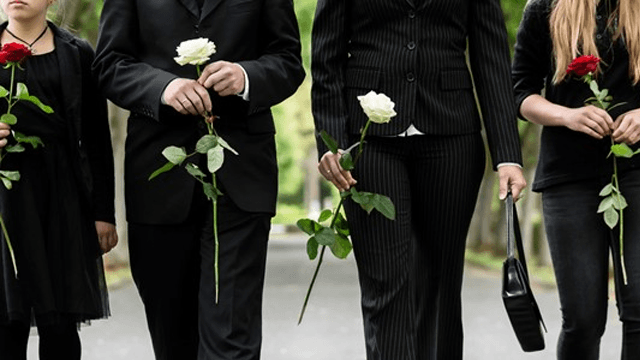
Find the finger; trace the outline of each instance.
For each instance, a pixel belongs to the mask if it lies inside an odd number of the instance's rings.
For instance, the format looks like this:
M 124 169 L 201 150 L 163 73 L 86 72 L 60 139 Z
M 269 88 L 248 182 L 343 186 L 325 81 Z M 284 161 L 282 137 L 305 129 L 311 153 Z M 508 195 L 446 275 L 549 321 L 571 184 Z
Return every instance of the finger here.
M 199 86 L 195 88 L 195 90 L 202 103 L 203 107 L 203 111 L 200 114 L 209 113 L 212 111 L 212 104 L 211 99 L 208 92 L 205 87 Z
M 332 160 L 334 161 L 329 162 L 330 170 L 333 177 L 341 186 L 342 189 L 347 190 L 351 187 L 349 182 L 343 174 L 344 169 L 340 166 L 339 161 L 339 157 L 335 156 Z
M 0 148 L 2 148 L 6 146 L 7 144 L 7 140 L 5 139 L 1 139 L 0 142 Z
M 578 130 L 588 135 L 597 139 L 602 139 L 603 137 L 602 135 L 595 131 L 590 127 L 586 125 L 581 125 Z
M 509 190 L 509 177 L 507 176 L 501 176 L 499 180 L 499 199 L 502 200 L 506 199 L 507 194 Z
M 610 129 L 610 125 L 601 114 L 597 113 L 593 113 L 589 118 L 590 122 L 589 127 L 602 136 L 606 136 L 606 135 L 610 134 L 611 130 Z
M 212 75 L 218 72 L 225 62 L 221 61 L 217 61 L 206 66 L 203 70 L 200 77 L 197 80 L 198 83 L 202 85 L 206 88 L 210 88 L 211 86 L 212 85 L 207 86 L 207 82 Z
M 629 128 L 630 124 L 630 123 L 625 116 L 621 116 L 623 117 L 620 117 L 616 123 L 617 123 L 617 125 L 612 135 L 613 138 L 616 139 L 622 137 L 624 133 L 626 133 Z

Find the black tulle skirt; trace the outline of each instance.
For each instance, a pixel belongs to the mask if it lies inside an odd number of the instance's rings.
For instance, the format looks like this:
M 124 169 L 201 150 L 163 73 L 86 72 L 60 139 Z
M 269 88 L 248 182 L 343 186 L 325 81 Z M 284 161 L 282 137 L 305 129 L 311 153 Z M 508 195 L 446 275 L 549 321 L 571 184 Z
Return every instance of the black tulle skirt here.
M 80 177 L 77 156 L 64 136 L 66 129 L 63 124 L 48 117 L 37 122 L 37 128 L 24 130 L 30 134 L 39 133 L 46 145 L 42 148 L 18 154 L 10 154 L 2 164 L 3 169 L 21 171 L 21 179 L 8 191 L 0 184 L 0 211 L 5 222 L 15 255 L 18 273 L 15 277 L 9 252 L 3 234 L 0 246 L 0 323 L 15 321 L 33 325 L 35 320 L 39 326 L 62 321 L 85 322 L 92 319 L 106 318 L 109 314 L 108 301 L 102 259 L 89 200 Z

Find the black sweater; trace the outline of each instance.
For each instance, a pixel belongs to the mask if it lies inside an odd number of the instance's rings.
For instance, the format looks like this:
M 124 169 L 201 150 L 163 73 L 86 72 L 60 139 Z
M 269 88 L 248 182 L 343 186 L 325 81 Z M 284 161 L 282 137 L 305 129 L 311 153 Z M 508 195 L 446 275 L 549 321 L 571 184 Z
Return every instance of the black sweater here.
M 584 106 L 584 100 L 592 96 L 588 85 L 576 78 L 567 78 L 561 84 L 553 85 L 552 80 L 555 70 L 549 24 L 550 6 L 551 0 L 532 0 L 526 8 L 518 32 L 512 69 L 512 74 L 518 110 L 525 98 L 533 94 L 539 94 L 545 89 L 545 98 L 551 102 L 571 108 L 578 108 Z M 534 182 L 532 187 L 533 191 L 541 191 L 552 185 L 588 179 L 607 182 L 612 171 L 612 159 L 607 157 L 611 143 L 610 137 L 599 140 L 583 133 L 574 131 L 562 126 L 545 126 L 542 131 L 540 152 Z M 600 89 L 608 88 L 613 98 L 613 104 L 625 103 L 609 111 L 614 120 L 621 114 L 640 107 L 640 87 L 633 85 L 628 73 L 629 59 L 624 43 L 620 40 L 613 42 L 610 30 L 606 28 L 608 16 L 607 2 L 603 1 L 598 8 L 596 42 L 602 60 L 601 65 L 603 72 L 598 75 L 597 79 Z M 620 172 L 640 168 L 640 155 L 630 159 L 619 159 Z M 631 148 L 637 148 L 638 143 Z

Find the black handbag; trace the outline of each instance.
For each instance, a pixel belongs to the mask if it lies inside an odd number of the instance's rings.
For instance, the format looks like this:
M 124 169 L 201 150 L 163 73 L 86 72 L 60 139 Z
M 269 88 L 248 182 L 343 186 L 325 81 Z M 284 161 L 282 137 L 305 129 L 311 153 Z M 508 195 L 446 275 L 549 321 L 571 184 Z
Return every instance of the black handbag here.
M 525 352 L 539 351 L 545 348 L 544 338 L 542 328 L 546 329 L 542 316 L 530 287 L 526 262 L 517 214 L 512 195 L 509 193 L 506 200 L 507 226 L 507 258 L 503 264 L 503 273 L 502 296 L 507 313 L 520 345 Z M 515 258 L 515 248 L 517 244 L 519 259 Z

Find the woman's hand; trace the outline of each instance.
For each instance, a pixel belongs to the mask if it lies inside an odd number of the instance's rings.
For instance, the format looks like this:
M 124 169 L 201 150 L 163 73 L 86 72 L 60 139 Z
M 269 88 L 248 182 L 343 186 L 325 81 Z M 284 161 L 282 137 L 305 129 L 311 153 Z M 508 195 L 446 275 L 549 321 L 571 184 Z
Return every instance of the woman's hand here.
M 4 148 L 7 144 L 7 140 L 6 138 L 10 135 L 11 131 L 9 125 L 4 123 L 0 123 L 0 148 Z
M 109 252 L 113 248 L 117 245 L 118 241 L 118 237 L 115 225 L 107 222 L 101 221 L 96 221 L 95 225 L 101 250 L 105 253 Z
M 625 143 L 628 145 L 633 145 L 640 140 L 640 109 L 636 109 L 627 112 L 619 116 L 614 123 L 612 128 L 613 130 L 612 137 L 615 142 L 620 143 Z
M 318 165 L 318 170 L 322 176 L 334 184 L 337 189 L 342 192 L 349 190 L 350 187 L 356 185 L 356 180 L 352 177 L 350 172 L 345 170 L 340 166 L 339 161 L 341 157 L 341 150 L 336 155 L 328 151 L 322 157 Z
M 609 114 L 604 110 L 591 105 L 579 108 L 565 108 L 565 111 L 559 114 L 561 118 L 561 123 L 568 128 L 575 131 L 581 132 L 598 139 L 601 139 L 606 136 L 610 135 L 614 125 L 613 120 Z

